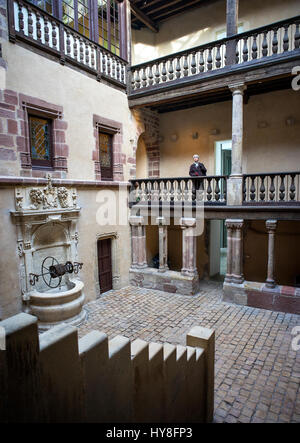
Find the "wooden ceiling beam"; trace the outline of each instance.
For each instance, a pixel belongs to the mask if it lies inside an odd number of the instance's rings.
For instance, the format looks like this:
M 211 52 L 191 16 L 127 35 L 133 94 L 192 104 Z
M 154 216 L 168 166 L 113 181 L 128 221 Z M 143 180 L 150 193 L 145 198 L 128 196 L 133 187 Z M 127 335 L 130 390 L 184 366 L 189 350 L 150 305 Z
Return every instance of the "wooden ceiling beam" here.
M 132 12 L 138 20 L 145 24 L 150 30 L 157 33 L 159 29 L 157 24 L 151 19 L 143 12 L 132 3 L 130 3 L 131 10 Z
M 199 4 L 201 0 L 192 0 L 190 1 L 185 1 L 185 4 L 171 9 L 171 11 L 166 10 L 166 11 L 159 14 L 160 15 L 155 15 L 155 20 L 160 18 L 161 20 L 164 16 L 168 15 L 169 16 L 173 15 L 177 13 L 177 14 L 184 11 L 186 9 L 188 9 L 188 7 L 196 5 L 198 2 Z

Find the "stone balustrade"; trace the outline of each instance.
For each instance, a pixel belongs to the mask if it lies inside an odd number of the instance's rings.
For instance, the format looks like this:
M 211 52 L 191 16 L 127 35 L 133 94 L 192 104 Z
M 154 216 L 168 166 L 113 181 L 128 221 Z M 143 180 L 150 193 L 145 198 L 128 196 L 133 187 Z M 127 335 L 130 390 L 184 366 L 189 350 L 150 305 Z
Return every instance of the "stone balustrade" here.
M 176 346 L 169 344 L 148 343 L 139 339 L 132 342 L 126 337 L 118 336 L 109 340 L 106 334 L 96 331 L 92 331 L 78 341 L 76 328 L 65 324 L 61 324 L 38 336 L 37 317 L 22 313 L 0 322 L 0 330 L 6 332 L 1 340 L 0 363 L 0 387 L 1 391 L 0 414 L 0 422 L 103 422 L 107 423 L 124 422 L 181 422 L 211 422 L 213 418 L 214 388 L 214 331 L 196 326 L 188 333 L 186 341 L 187 346 Z

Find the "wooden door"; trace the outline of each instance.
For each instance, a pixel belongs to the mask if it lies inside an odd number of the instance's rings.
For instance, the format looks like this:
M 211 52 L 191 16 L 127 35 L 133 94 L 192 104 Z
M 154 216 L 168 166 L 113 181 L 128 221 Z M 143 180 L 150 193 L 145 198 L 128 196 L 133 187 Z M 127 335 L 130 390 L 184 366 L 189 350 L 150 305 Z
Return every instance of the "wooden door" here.
M 98 270 L 99 278 L 100 292 L 101 294 L 112 289 L 112 268 L 111 245 L 111 238 L 107 239 L 99 240 L 97 244 L 98 254 Z

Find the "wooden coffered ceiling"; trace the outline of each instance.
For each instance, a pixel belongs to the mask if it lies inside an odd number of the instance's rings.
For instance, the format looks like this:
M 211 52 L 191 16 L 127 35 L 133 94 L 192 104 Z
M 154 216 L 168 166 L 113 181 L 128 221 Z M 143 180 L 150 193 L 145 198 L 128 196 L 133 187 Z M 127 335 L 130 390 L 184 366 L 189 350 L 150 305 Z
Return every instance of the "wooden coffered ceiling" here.
M 154 32 L 158 32 L 160 22 L 171 17 L 196 7 L 202 6 L 206 4 L 218 1 L 219 0 L 130 0 L 132 16 L 132 28 L 139 29 L 146 26 Z

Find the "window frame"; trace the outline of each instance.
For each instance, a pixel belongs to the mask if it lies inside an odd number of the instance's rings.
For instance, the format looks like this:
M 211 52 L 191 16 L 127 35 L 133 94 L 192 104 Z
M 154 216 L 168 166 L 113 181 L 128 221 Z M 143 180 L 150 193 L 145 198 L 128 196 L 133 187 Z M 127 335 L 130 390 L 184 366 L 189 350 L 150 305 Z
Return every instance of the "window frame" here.
M 53 119 L 47 116 L 43 115 L 43 113 L 39 114 L 31 111 L 28 114 L 28 120 L 29 140 L 29 144 L 30 154 L 32 169 L 42 169 L 53 170 L 54 147 L 53 126 Z M 49 139 L 50 149 L 49 147 L 50 155 L 50 160 L 43 160 L 33 159 L 32 154 L 32 150 L 31 127 L 31 118 L 38 118 L 43 119 L 47 121 L 49 125 Z
M 104 181 L 113 181 L 113 164 L 114 158 L 113 147 L 114 139 L 113 141 L 114 135 L 114 133 L 107 130 L 102 130 L 104 129 L 98 128 L 98 136 L 99 156 L 99 164 L 100 168 L 101 178 Z M 100 138 L 100 134 L 103 134 L 109 136 L 110 144 L 109 142 L 110 156 L 110 167 L 105 167 L 101 165 L 101 157 Z M 109 175 L 109 177 L 107 171 L 109 170 L 110 174 Z
M 67 24 L 63 24 L 72 30 L 77 32 L 84 37 L 88 38 L 100 46 L 125 60 L 128 60 L 127 47 L 127 23 L 125 2 L 119 2 L 119 0 L 114 0 L 117 4 L 118 10 L 118 22 L 119 44 L 119 55 L 112 51 L 112 47 L 111 43 L 112 37 L 111 33 L 113 28 L 111 26 L 111 20 L 107 20 L 108 47 L 106 48 L 99 43 L 99 33 L 98 0 L 88 0 L 89 16 L 89 38 L 79 32 L 78 27 L 78 0 L 74 0 L 74 28 L 73 28 Z M 63 0 L 53 0 L 52 5 L 53 10 L 52 15 L 57 18 L 63 23 L 63 10 L 62 6 Z M 107 0 L 108 8 L 108 15 L 110 19 L 111 2 L 112 0 Z M 32 4 L 37 4 L 37 0 L 29 0 Z

